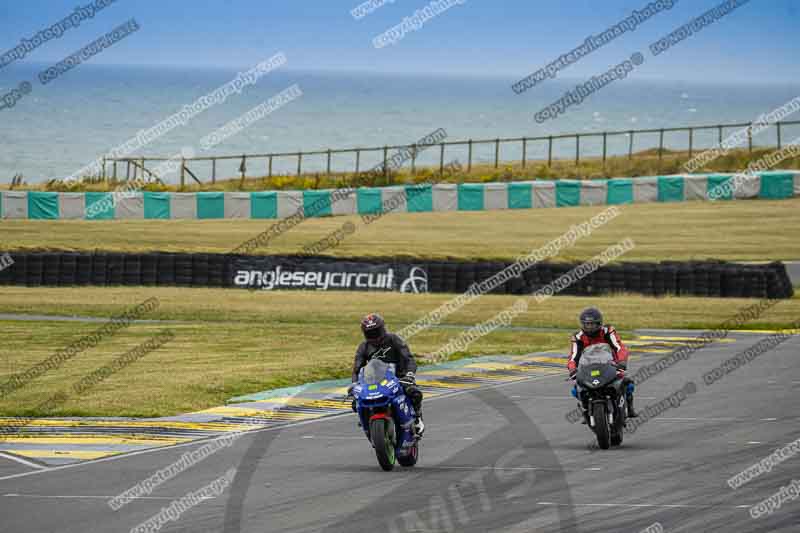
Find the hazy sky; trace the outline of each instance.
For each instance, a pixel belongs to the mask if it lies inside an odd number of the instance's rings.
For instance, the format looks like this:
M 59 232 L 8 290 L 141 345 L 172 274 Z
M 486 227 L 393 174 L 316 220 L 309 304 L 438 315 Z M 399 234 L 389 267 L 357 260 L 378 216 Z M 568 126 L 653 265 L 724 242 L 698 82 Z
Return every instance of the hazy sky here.
M 275 1 L 235 0 L 119 0 L 76 28 L 68 30 L 61 38 L 48 41 L 25 58 L 25 62 L 54 63 L 130 18 L 135 18 L 142 29 L 91 60 L 95 63 L 241 67 L 251 65 L 281 50 L 287 55 L 290 70 L 355 70 L 523 77 L 629 15 L 633 9 L 644 8 L 650 0 L 584 0 L 562 1 L 504 0 L 467 0 L 434 18 L 393 45 L 380 49 L 373 48 L 371 39 L 430 3 L 424 0 L 393 0 L 358 21 L 349 14 L 360 0 L 297 0 Z M 800 39 L 796 38 L 800 17 L 800 0 L 752 0 L 729 15 L 637 69 L 636 76 L 642 79 L 800 81 Z M 718 4 L 721 0 L 676 0 L 674 7 L 659 14 L 564 71 L 560 77 L 584 77 L 600 73 L 638 51 L 646 52 L 647 45 Z M 76 6 L 89 4 L 90 0 L 26 0 L 22 2 L 0 1 L 0 54 L 71 13 Z

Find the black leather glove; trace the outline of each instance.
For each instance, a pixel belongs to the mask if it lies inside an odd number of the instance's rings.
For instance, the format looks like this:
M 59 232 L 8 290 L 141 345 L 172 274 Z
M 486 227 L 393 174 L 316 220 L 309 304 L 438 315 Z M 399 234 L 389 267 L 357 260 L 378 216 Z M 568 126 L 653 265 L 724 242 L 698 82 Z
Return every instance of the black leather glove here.
M 577 369 L 573 370 L 572 369 L 569 373 L 569 379 L 574 380 L 576 380 L 577 373 Z
M 400 379 L 401 383 L 414 385 L 416 384 L 415 375 L 412 371 L 408 371 L 404 377 Z
M 347 396 L 352 396 L 353 388 L 359 383 L 354 382 L 348 387 L 347 392 Z

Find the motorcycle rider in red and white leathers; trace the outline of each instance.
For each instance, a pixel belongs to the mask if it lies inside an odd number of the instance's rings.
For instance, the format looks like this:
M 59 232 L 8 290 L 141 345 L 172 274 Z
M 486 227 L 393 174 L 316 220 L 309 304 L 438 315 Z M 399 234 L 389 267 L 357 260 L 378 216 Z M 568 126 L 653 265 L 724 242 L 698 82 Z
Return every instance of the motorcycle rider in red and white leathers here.
M 581 329 L 573 337 L 567 367 L 569 371 L 570 379 L 575 380 L 577 372 L 577 367 L 582 353 L 589 345 L 605 343 L 610 346 L 618 371 L 618 376 L 623 378 L 623 386 L 626 391 L 627 414 L 628 418 L 635 418 L 639 415 L 634 411 L 633 394 L 633 381 L 625 375 L 629 353 L 614 327 L 610 325 L 603 325 L 603 318 L 601 313 L 598 309 L 591 307 L 582 311 L 579 318 Z

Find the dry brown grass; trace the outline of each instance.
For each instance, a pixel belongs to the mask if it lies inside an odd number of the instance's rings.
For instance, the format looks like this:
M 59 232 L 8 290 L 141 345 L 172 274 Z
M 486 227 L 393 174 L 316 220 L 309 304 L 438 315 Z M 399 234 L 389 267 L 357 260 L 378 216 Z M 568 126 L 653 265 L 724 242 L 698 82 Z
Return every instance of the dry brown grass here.
M 602 211 L 605 207 L 561 208 L 467 212 L 399 213 L 387 215 L 368 226 L 357 216 L 310 218 L 252 253 L 259 254 L 298 254 L 305 245 L 314 243 L 350 220 L 357 229 L 337 247 L 326 250 L 324 254 L 340 257 L 374 257 L 403 256 L 416 258 L 509 259 L 529 252 Z M 709 258 L 756 261 L 800 259 L 800 198 L 775 201 L 763 200 L 634 204 L 620 207 L 621 215 L 560 254 L 555 260 L 576 260 L 589 258 L 612 244 L 630 236 L 637 246 L 620 260 L 685 260 Z M 3 220 L 0 224 L 2 231 L 2 248 L 8 250 L 100 250 L 130 252 L 169 251 L 225 253 L 269 228 L 275 220 L 145 220 L 83 221 Z

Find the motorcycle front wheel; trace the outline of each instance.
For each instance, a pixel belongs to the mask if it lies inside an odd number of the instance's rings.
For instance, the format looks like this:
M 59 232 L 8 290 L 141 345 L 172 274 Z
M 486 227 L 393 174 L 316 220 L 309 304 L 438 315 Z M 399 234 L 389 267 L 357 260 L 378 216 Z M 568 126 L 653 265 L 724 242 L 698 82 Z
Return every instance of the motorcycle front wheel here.
M 611 444 L 610 439 L 610 429 L 606 409 L 606 405 L 602 402 L 597 402 L 592 407 L 592 412 L 594 419 L 595 427 L 594 427 L 599 447 L 604 450 L 609 449 Z
M 384 471 L 391 471 L 394 467 L 396 461 L 395 448 L 395 432 L 392 421 L 383 418 L 378 418 L 370 421 L 370 432 L 377 459 L 379 464 Z

